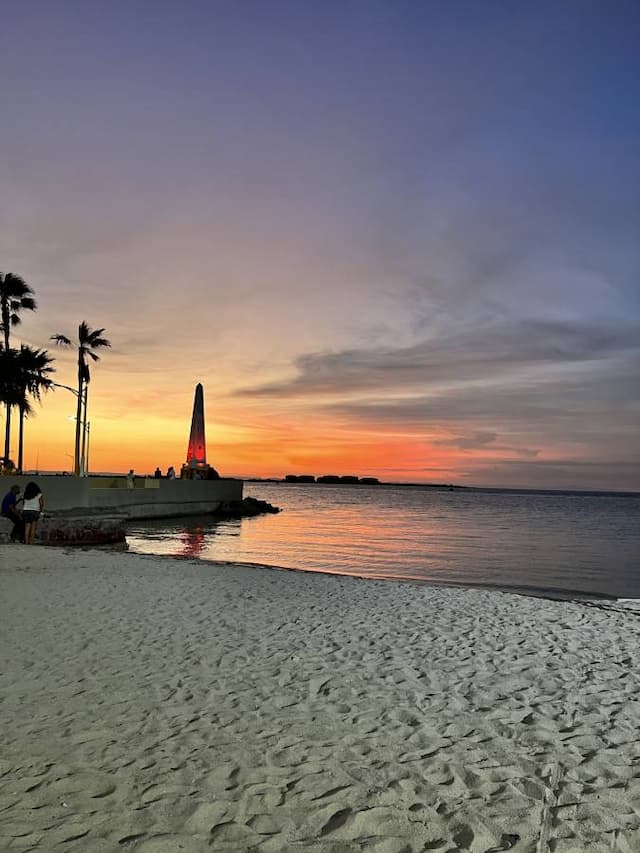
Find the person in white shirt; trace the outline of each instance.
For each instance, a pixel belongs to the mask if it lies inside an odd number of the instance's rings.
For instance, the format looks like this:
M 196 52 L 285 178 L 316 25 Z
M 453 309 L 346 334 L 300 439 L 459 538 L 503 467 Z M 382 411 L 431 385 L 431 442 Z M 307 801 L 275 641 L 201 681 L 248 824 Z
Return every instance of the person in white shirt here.
M 38 521 L 44 508 L 44 498 L 38 485 L 34 482 L 29 482 L 24 490 L 23 511 L 22 516 L 25 526 L 25 544 L 29 545 L 32 544 L 37 528 Z

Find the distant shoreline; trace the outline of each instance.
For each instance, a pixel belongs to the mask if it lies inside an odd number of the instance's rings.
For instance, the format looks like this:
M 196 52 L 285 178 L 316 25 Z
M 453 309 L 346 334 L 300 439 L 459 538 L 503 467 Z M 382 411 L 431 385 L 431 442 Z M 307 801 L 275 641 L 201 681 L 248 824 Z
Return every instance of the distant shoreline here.
M 468 485 L 459 484 L 381 481 L 375 484 L 360 482 L 351 483 L 341 482 L 324 482 L 312 481 L 298 482 L 275 478 L 244 477 L 244 482 L 261 483 L 276 485 L 295 486 L 336 486 L 340 487 L 353 486 L 360 486 L 426 489 L 489 493 L 500 493 L 558 495 L 609 496 L 632 497 L 640 497 L 640 491 L 605 490 L 587 489 L 549 489 L 525 487 L 511 487 Z

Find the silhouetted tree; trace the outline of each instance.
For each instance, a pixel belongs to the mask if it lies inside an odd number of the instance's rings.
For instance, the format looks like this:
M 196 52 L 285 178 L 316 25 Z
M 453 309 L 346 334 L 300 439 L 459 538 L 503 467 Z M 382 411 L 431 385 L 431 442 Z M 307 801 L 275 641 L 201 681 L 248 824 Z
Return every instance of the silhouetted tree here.
M 19 394 L 18 371 L 17 351 L 13 349 L 6 349 L 0 343 L 0 404 L 11 407 L 19 405 Z
M 46 350 L 34 349 L 23 344 L 17 354 L 17 380 L 19 395 L 18 405 L 19 411 L 19 437 L 17 461 L 17 472 L 22 473 L 23 468 L 24 422 L 25 418 L 32 414 L 33 410 L 30 404 L 29 397 L 40 401 L 41 392 L 49 390 L 52 384 L 50 376 L 56 370 L 52 367 L 53 359 Z
M 33 291 L 20 276 L 10 273 L 4 274 L 0 272 L 0 325 L 3 335 L 4 351 L 9 353 L 11 328 L 21 323 L 20 312 L 23 310 L 36 310 L 37 305 L 33 296 Z M 11 423 L 11 409 L 13 404 L 6 400 L 5 405 L 6 415 L 4 453 L 4 457 L 8 459 L 10 451 Z
M 86 435 L 86 421 L 88 385 L 90 381 L 89 357 L 95 362 L 100 359 L 95 350 L 111 346 L 110 341 L 103 337 L 104 328 L 93 330 L 83 321 L 78 328 L 78 342 L 73 342 L 65 335 L 57 334 L 50 337 L 58 344 L 65 346 L 77 346 L 78 356 L 78 382 L 75 449 L 74 460 L 74 472 L 77 476 L 81 473 L 80 466 L 80 459 L 84 459 Z M 81 435 L 82 437 L 82 455 L 81 452 Z

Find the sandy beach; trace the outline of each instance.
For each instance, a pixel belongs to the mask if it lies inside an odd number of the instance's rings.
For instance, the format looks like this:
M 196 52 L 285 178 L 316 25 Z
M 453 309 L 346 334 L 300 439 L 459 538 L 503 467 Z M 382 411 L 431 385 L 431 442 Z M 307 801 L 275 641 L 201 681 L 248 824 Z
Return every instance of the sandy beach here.
M 495 592 L 453 589 L 115 553 L 4 545 L 0 547 L 0 722 L 0 851 L 138 851 L 152 853 L 215 851 L 342 853 L 417 853 L 421 851 L 640 851 L 640 678 L 638 668 L 640 614 L 633 604 L 548 601 Z

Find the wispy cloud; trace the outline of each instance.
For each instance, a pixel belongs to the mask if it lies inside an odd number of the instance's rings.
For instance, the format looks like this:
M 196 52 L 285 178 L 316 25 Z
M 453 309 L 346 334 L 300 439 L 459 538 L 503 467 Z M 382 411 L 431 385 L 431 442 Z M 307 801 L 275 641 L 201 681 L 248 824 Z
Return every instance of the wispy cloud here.
M 431 396 L 439 388 L 481 382 L 498 387 L 501 383 L 512 381 L 517 391 L 517 381 L 543 367 L 546 373 L 539 379 L 541 386 L 554 380 L 554 369 L 570 377 L 584 365 L 591 365 L 595 373 L 604 367 L 614 371 L 618 358 L 640 353 L 639 327 L 635 325 L 600 327 L 571 325 L 563 322 L 523 320 L 513 323 L 495 324 L 480 330 L 472 329 L 438 337 L 407 347 L 356 349 L 327 353 L 312 353 L 299 356 L 294 362 L 295 374 L 289 379 L 237 390 L 239 396 L 311 397 L 315 395 L 351 395 L 392 390 L 398 398 L 408 389 L 418 386 Z
M 627 460 L 627 488 L 637 474 L 637 435 L 640 428 L 640 336 L 636 325 L 577 326 L 559 322 L 527 320 L 493 325 L 481 331 L 468 329 L 451 336 L 436 338 L 408 347 L 349 350 L 331 353 L 311 353 L 295 360 L 296 374 L 289 379 L 237 392 L 243 398 L 291 399 L 320 412 L 385 433 L 413 435 L 431 447 L 459 451 L 473 460 L 466 475 L 458 466 L 461 480 L 502 483 L 550 482 L 570 482 L 577 487 L 605 483 L 606 458 L 615 454 Z M 551 462 L 550 455 L 566 461 Z

